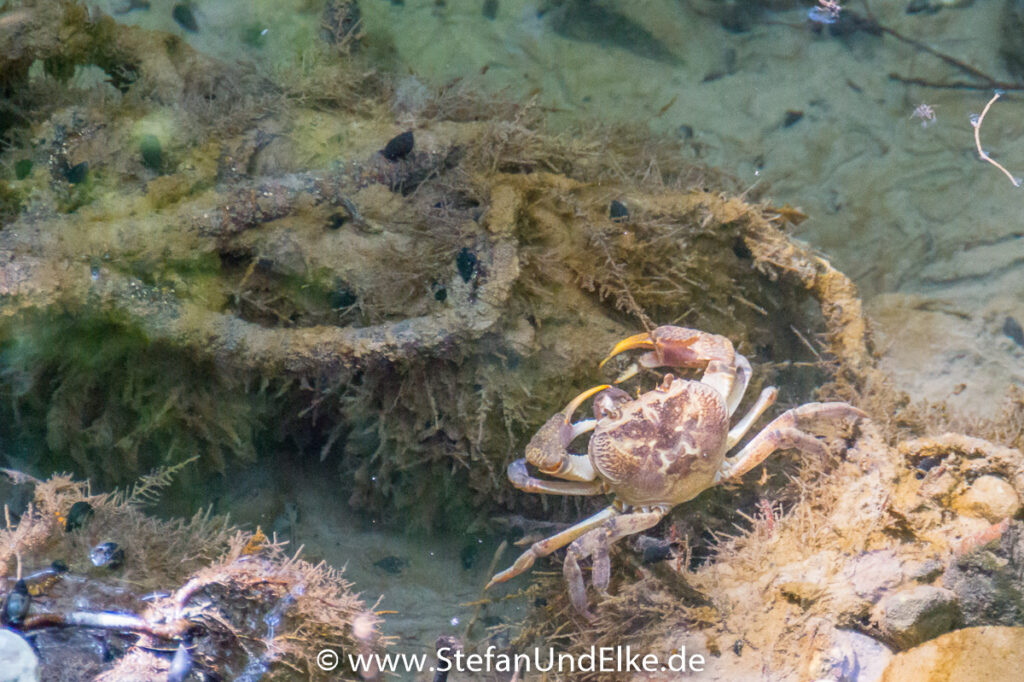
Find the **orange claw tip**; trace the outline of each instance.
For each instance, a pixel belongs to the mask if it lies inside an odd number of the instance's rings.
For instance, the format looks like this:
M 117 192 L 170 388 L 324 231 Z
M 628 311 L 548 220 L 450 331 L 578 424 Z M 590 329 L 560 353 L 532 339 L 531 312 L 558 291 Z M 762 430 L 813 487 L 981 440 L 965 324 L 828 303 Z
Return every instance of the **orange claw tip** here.
M 586 400 L 597 393 L 611 387 L 607 384 L 602 384 L 588 389 L 577 396 L 569 403 L 563 411 L 566 424 L 570 422 L 572 415 L 579 406 Z
M 599 363 L 599 368 L 601 368 L 610 360 L 615 356 L 628 350 L 640 349 L 651 350 L 655 349 L 655 344 L 649 332 L 637 334 L 622 340 L 614 347 L 608 356 Z

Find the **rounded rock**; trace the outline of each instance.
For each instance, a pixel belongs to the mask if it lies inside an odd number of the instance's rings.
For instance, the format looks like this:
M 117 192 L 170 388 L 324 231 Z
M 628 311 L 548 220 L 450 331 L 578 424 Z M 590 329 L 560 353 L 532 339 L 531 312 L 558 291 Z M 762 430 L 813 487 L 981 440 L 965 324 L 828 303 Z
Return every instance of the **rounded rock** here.
M 1020 498 L 1013 486 L 1004 479 L 993 475 L 984 475 L 975 480 L 968 489 L 954 500 L 953 507 L 958 513 L 968 516 L 983 518 L 990 522 L 994 523 L 1016 515 L 1021 507 Z
M 0 631 L 0 682 L 37 682 L 39 678 L 37 657 L 28 642 L 16 633 L 3 627 Z
M 950 590 L 927 585 L 920 585 L 898 591 L 885 597 L 877 606 L 876 617 L 883 632 L 901 649 L 906 649 L 950 631 L 962 620 L 958 601 L 955 593 Z
M 889 663 L 879 682 L 945 682 L 951 680 L 983 680 L 987 682 L 1015 682 L 1020 679 L 1020 671 L 1024 669 L 1024 627 L 984 626 L 958 630 L 938 637 L 910 650 L 896 655 Z

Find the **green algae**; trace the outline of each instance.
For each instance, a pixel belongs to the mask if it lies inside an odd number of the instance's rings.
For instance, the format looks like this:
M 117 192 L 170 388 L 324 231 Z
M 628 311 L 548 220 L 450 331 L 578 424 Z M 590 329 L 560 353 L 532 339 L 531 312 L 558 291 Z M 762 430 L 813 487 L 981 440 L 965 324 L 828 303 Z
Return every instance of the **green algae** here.
M 259 397 L 248 394 L 239 379 L 228 375 L 207 359 L 198 359 L 180 349 L 153 342 L 129 322 L 110 314 L 45 310 L 6 319 L 0 333 L 3 403 L 3 439 L 12 445 L 9 456 L 32 469 L 46 471 L 66 469 L 71 465 L 105 484 L 122 484 L 144 471 L 199 456 L 202 469 L 209 472 L 223 471 L 229 461 L 253 461 L 261 406 Z

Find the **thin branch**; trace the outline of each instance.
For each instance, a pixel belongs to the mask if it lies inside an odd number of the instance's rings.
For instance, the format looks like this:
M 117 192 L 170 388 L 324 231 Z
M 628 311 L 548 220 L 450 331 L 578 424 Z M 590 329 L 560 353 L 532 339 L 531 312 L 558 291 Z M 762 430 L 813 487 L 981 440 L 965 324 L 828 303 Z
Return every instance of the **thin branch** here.
M 982 148 L 980 138 L 980 130 L 983 123 L 984 119 L 992 105 L 998 100 L 1003 93 L 998 89 L 991 99 L 986 105 L 980 115 L 972 115 L 971 119 L 971 123 L 974 129 L 974 137 L 978 153 L 980 158 L 996 167 L 1007 176 L 1015 187 L 1020 187 L 1021 183 L 1020 179 L 1014 176 L 1002 165 L 990 157 Z

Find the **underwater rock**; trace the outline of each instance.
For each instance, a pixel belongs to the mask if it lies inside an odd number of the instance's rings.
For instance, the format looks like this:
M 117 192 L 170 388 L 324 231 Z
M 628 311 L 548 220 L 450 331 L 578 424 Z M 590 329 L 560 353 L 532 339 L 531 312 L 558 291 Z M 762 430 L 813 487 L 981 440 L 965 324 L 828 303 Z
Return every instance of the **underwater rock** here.
M 993 475 L 985 475 L 978 478 L 969 486 L 967 490 L 956 498 L 953 503 L 953 508 L 958 512 L 967 516 L 983 518 L 993 523 L 1015 516 L 1021 508 L 1020 498 L 1013 486 L 1004 479 Z
M 36 682 L 40 679 L 38 671 L 38 658 L 27 641 L 16 633 L 5 628 L 0 628 L 0 682 Z
M 34 604 L 17 629 L 31 635 L 37 647 L 42 680 L 104 679 L 109 681 L 191 679 L 201 670 L 203 679 L 267 679 L 302 671 L 302 678 L 318 679 L 315 657 L 322 648 L 337 647 L 370 655 L 381 645 L 376 634 L 380 618 L 359 601 L 337 569 L 304 561 L 261 532 L 249 533 L 235 529 L 224 518 L 201 512 L 189 519 L 166 521 L 145 515 L 132 494 L 122 491 L 88 496 L 96 509 L 95 532 L 110 537 L 130 537 L 133 558 L 119 574 L 89 570 L 90 560 L 83 551 L 84 534 L 66 534 L 57 513 L 85 496 L 89 484 L 74 481 L 68 476 L 59 476 L 36 482 L 37 506 L 15 525 L 0 529 L 0 566 L 9 574 L 17 564 L 40 566 L 53 551 L 68 556 L 76 579 L 58 584 L 32 577 L 59 570 L 54 566 L 26 577 Z M 166 468 L 140 480 L 134 490 L 152 501 L 157 491 L 171 482 Z M 145 635 L 146 646 L 123 649 L 117 642 Z M 338 674 L 347 680 L 356 677 L 343 658 Z M 0 641 L 0 682 L 8 679 Z M 89 674 L 64 676 L 64 672 L 88 669 Z M 241 676 L 242 669 L 261 671 L 257 676 Z M 3 470 L 10 477 L 27 477 L 20 473 Z M 244 647 L 237 645 L 239 636 L 247 640 Z M 188 677 L 189 658 L 194 670 Z
M 893 655 L 892 651 L 882 643 L 868 636 L 855 631 L 833 627 L 831 624 L 819 619 L 815 624 L 814 652 L 807 664 L 802 679 L 814 680 L 818 682 L 876 682 Z
M 891 660 L 881 678 L 881 682 L 945 682 L 953 680 L 983 680 L 987 682 L 1017 682 L 1024 667 L 1024 627 L 973 627 L 948 633 L 905 652 L 899 653 Z
M 635 17 L 624 12 L 614 0 L 548 0 L 546 16 L 555 32 L 568 39 L 591 42 L 627 50 L 640 57 L 670 64 L 679 64 L 683 61 L 674 54 L 669 45 L 662 42 L 647 28 L 637 21 L 644 15 L 642 11 Z
M 1020 522 L 1012 522 L 1000 536 L 987 545 L 953 558 L 942 578 L 942 584 L 955 593 L 959 601 L 965 625 L 1014 625 L 1024 622 L 1024 536 Z
M 875 619 L 884 633 L 901 649 L 907 649 L 952 630 L 960 621 L 960 614 L 956 596 L 951 590 L 927 585 L 919 585 L 887 595 L 875 608 Z

